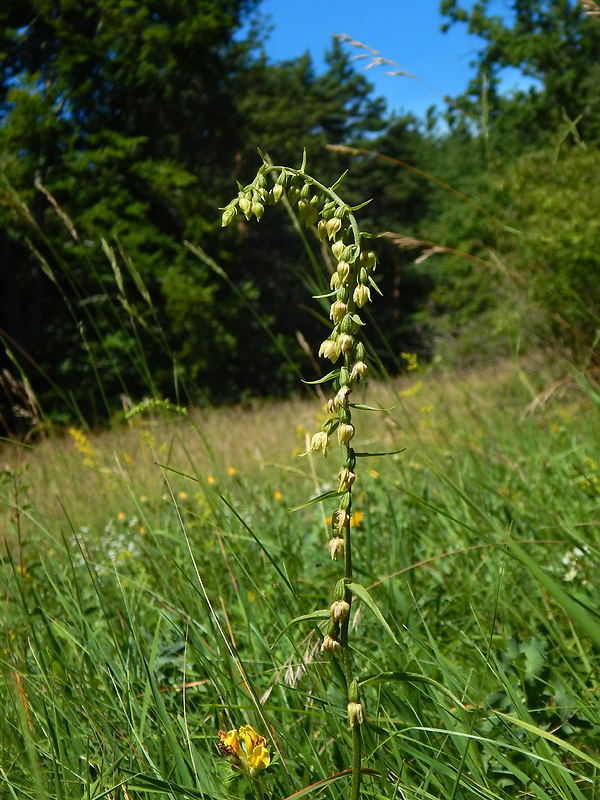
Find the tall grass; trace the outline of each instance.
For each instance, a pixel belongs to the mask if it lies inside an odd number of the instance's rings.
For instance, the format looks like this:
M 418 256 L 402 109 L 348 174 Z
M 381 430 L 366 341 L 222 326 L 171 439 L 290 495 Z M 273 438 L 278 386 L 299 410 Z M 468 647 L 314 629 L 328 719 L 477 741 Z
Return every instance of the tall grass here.
M 297 461 L 293 452 L 305 445 L 285 419 L 304 417 L 308 431 L 314 425 L 315 405 L 286 404 L 165 421 L 139 419 L 128 430 L 89 439 L 93 463 L 71 437 L 30 447 L 4 446 L 2 496 L 6 551 L 2 561 L 4 616 L 1 796 L 15 798 L 251 797 L 257 786 L 229 782 L 231 767 L 217 750 L 217 731 L 249 723 L 267 738 L 274 760 L 261 779 L 263 797 L 347 796 L 351 755 L 343 674 L 318 651 L 321 638 L 314 621 L 288 628 L 289 621 L 319 608 L 334 579 L 333 564 L 323 557 L 326 511 L 314 506 L 290 516 L 286 508 L 327 488 L 332 478 L 323 460 Z M 412 373 L 410 380 L 371 387 L 374 400 L 397 405 L 371 432 L 370 448 L 405 449 L 399 456 L 371 461 L 358 482 L 353 523 L 361 577 L 391 627 L 392 639 L 363 603 L 353 612 L 357 655 L 372 673 L 395 679 L 366 685 L 365 746 L 369 771 L 362 784 L 365 797 L 595 798 L 598 766 L 597 632 L 599 475 L 597 410 L 578 389 L 527 414 L 532 395 L 521 370 L 507 365 L 487 375 L 438 376 Z
M 5 711 L 0 722 L 0 797 L 56 800 L 260 797 L 349 797 L 353 746 L 347 715 L 347 689 L 343 668 L 320 651 L 326 621 L 313 613 L 330 604 L 338 573 L 325 548 L 333 507 L 317 503 L 292 514 L 287 510 L 337 487 L 328 459 L 298 457 L 326 416 L 326 406 L 298 399 L 285 403 L 258 403 L 237 408 L 193 410 L 158 401 L 139 403 L 114 429 L 92 436 L 83 423 L 28 443 L 5 442 L 1 452 L 0 508 L 4 544 L 0 565 L 4 621 L 0 677 Z M 362 665 L 364 798 L 597 798 L 599 722 L 598 675 L 600 624 L 597 611 L 600 508 L 599 430 L 595 389 L 580 375 L 553 394 L 545 390 L 557 377 L 542 360 L 497 364 L 487 372 L 456 374 L 421 367 L 406 353 L 407 377 L 395 382 L 384 376 L 369 386 L 369 403 L 390 410 L 373 418 L 356 448 L 372 452 L 399 451 L 392 457 L 367 459 L 355 487 L 351 518 L 356 578 L 371 594 L 354 602 L 350 619 L 352 656 Z M 241 781 L 219 748 L 219 733 L 250 724 L 266 741 L 272 757 L 268 769 Z

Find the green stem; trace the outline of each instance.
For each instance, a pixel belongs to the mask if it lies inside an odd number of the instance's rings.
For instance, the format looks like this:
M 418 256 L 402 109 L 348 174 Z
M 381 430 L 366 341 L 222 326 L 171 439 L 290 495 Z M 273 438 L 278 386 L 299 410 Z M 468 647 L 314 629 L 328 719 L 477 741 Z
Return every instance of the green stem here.
M 348 208 L 344 202 L 333 190 L 317 181 L 310 175 L 300 170 L 296 170 L 289 167 L 265 165 L 265 172 L 277 171 L 278 172 L 284 171 L 296 175 L 304 180 L 308 183 L 312 184 L 317 187 L 331 199 L 339 205 Z M 360 246 L 361 237 L 359 227 L 353 213 L 348 209 L 348 216 L 356 245 Z
M 360 795 L 361 773 L 361 747 L 362 743 L 361 730 L 361 726 L 357 721 L 352 729 L 353 741 L 353 756 L 352 771 L 351 794 L 351 800 L 359 800 Z

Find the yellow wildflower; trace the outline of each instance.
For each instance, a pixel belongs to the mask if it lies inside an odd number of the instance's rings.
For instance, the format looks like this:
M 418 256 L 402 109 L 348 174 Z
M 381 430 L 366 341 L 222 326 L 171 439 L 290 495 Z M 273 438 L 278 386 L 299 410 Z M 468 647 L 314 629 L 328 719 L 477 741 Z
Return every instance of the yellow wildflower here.
M 356 511 L 355 511 L 352 517 L 350 522 L 351 526 L 354 526 L 359 527 L 364 517 L 364 513 L 362 511 L 358 510 Z
M 409 397 L 417 395 L 421 390 L 423 386 L 423 380 L 418 380 L 411 386 L 406 389 L 400 391 L 399 394 L 402 397 Z
M 411 353 L 403 352 L 399 355 L 406 361 L 406 371 L 412 371 L 418 369 L 418 361 L 416 353 Z
M 235 729 L 227 732 L 223 731 L 219 732 L 220 741 L 219 746 L 224 755 L 231 757 L 233 764 L 253 776 L 270 765 L 271 759 L 270 753 L 266 746 L 266 739 L 261 736 L 249 725 L 244 725 L 239 730 Z
M 96 457 L 90 441 L 84 432 L 74 427 L 70 427 L 68 432 L 73 440 L 75 448 L 83 457 L 83 465 L 90 467 L 94 467 L 96 464 Z
M 280 491 L 276 491 L 274 494 L 274 499 L 279 500 L 277 501 L 282 500 L 282 494 Z
M 231 465 L 228 469 L 228 473 L 230 476 L 234 476 L 236 473 L 236 469 L 232 466 Z
M 268 767 L 270 763 L 270 754 L 266 746 L 266 741 L 264 737 L 258 735 L 252 727 L 247 725 L 240 728 L 240 735 L 244 743 L 244 748 L 246 752 L 247 761 L 251 774 L 255 774 L 259 770 Z
M 216 483 L 216 479 L 211 475 L 207 476 L 207 481 L 209 485 L 213 485 Z

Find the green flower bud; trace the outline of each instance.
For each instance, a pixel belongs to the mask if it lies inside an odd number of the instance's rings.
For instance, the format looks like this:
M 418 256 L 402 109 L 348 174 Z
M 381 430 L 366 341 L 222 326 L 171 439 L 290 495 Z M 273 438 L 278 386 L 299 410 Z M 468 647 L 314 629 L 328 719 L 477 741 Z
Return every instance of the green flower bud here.
M 346 593 L 346 589 L 348 581 L 344 577 L 343 579 L 338 580 L 334 588 L 333 595 L 334 601 L 340 601 L 345 599 Z
M 349 527 L 350 521 L 350 517 L 347 511 L 342 509 L 337 509 L 332 516 L 332 530 L 340 530 L 346 527 Z
M 352 334 L 354 327 L 354 325 L 351 314 L 346 314 L 341 321 L 340 328 L 341 331 L 346 334 Z
M 348 469 L 352 471 L 355 469 L 356 463 L 356 455 L 354 450 L 349 447 L 347 449 L 343 464 L 343 467 Z
M 334 363 L 339 357 L 340 353 L 340 349 L 336 341 L 330 339 L 326 339 L 321 345 L 319 351 L 319 357 L 324 357 L 330 359 Z
M 345 548 L 345 543 L 343 538 L 339 537 L 335 537 L 330 539 L 328 544 L 330 555 L 332 560 L 337 560 L 338 555 L 344 558 Z
M 230 204 L 224 210 L 222 216 L 222 227 L 228 226 L 233 219 L 237 213 L 237 208 Z
M 284 185 L 277 183 L 273 188 L 271 192 L 271 197 L 272 195 L 275 205 L 280 201 L 284 194 Z
M 356 304 L 359 308 L 363 307 L 367 302 L 371 300 L 370 289 L 366 285 L 362 284 L 358 284 L 355 288 L 353 295 L 353 299 Z
M 339 420 L 336 416 L 332 418 L 329 418 L 324 421 L 321 426 L 321 430 L 329 435 L 333 434 L 337 428 L 339 424 Z
M 350 245 L 344 248 L 344 250 L 340 259 L 345 260 L 350 263 L 354 263 L 358 256 L 358 247 L 355 245 Z
M 343 468 L 338 474 L 339 485 L 338 492 L 348 492 L 354 483 L 356 479 L 356 474 L 348 468 Z
M 261 202 L 254 201 L 251 207 L 252 215 L 253 213 L 256 217 L 259 222 L 264 213 L 264 206 Z
M 350 610 L 350 606 L 347 602 L 342 600 L 343 601 L 337 601 L 332 604 L 330 610 L 331 614 L 331 618 L 335 621 L 339 623 L 344 623 L 348 619 Z
M 327 233 L 330 240 L 334 239 L 337 233 L 341 230 L 342 226 L 341 220 L 335 216 L 327 221 Z
M 327 221 L 321 218 L 318 223 L 317 230 L 318 237 L 322 241 L 327 238 Z
M 354 436 L 355 432 L 354 424 L 349 423 L 341 423 L 338 428 L 338 441 L 340 445 L 348 444 Z
M 328 201 L 324 206 L 322 212 L 322 218 L 326 221 L 332 218 L 334 214 L 335 206 L 334 201 Z
M 310 208 L 309 202 L 302 198 L 298 200 L 298 210 L 300 218 L 304 220 L 306 217 Z
M 337 338 L 336 343 L 341 353 L 345 353 L 351 350 L 353 343 L 353 337 L 345 333 L 341 333 Z
M 350 383 L 350 376 L 348 371 L 345 366 L 341 366 L 339 380 L 341 388 L 347 388 Z
M 301 198 L 307 201 L 310 201 L 311 197 L 311 188 L 309 184 L 305 183 L 303 184 L 301 191 Z
M 336 299 L 340 300 L 347 303 L 349 296 L 349 287 L 345 284 L 341 284 L 336 294 Z
M 305 216 L 304 221 L 306 227 L 310 227 L 312 225 L 317 221 L 319 217 L 319 213 L 318 209 L 316 209 L 311 205 L 309 205 L 308 210 Z
M 254 182 L 254 186 L 258 189 L 266 189 L 267 185 L 266 179 L 263 173 L 259 171 L 256 177 Z
M 294 175 L 291 180 L 287 193 L 288 199 L 291 205 L 293 206 L 297 203 L 300 198 L 300 181 L 298 177 Z
M 366 364 L 362 361 L 358 361 L 353 365 L 350 377 L 351 382 L 357 379 L 361 381 L 368 369 Z
M 366 354 L 364 344 L 361 342 L 357 342 L 355 346 L 354 355 L 357 361 L 364 361 Z
M 348 687 L 348 700 L 351 702 L 356 703 L 360 701 L 359 687 L 356 679 L 353 679 L 350 683 Z
M 345 511 L 349 513 L 351 504 L 351 495 L 350 491 L 347 491 L 341 496 L 339 506 L 340 510 Z
M 320 450 L 325 458 L 327 455 L 328 437 L 327 433 L 321 431 L 314 434 L 311 440 L 310 447 L 311 451 L 316 451 Z
M 278 176 L 276 184 L 281 186 L 285 188 L 285 186 L 287 182 L 287 174 L 285 171 L 281 171 Z
M 330 311 L 330 318 L 336 323 L 340 322 L 346 314 L 347 310 L 347 304 L 339 300 L 332 304 Z
M 348 402 L 348 397 L 351 392 L 351 388 L 347 385 L 343 385 L 339 390 L 333 400 L 333 406 L 334 410 L 338 410 L 342 408 L 347 408 Z
M 363 707 L 361 703 L 357 702 L 349 702 L 347 706 L 347 710 L 350 726 L 352 729 L 356 723 L 361 724 L 363 723 Z
M 340 204 L 336 209 L 334 213 L 334 217 L 342 221 L 346 216 L 348 212 L 348 208 L 345 204 Z
M 345 249 L 345 245 L 343 241 L 340 240 L 333 243 L 331 247 L 333 254 L 337 259 L 341 259 L 341 255 L 342 255 Z
M 347 408 L 341 407 L 339 410 L 339 418 L 340 422 L 345 424 L 350 422 L 351 418 L 351 416 L 350 412 Z
M 241 195 L 239 199 L 239 207 L 248 220 L 250 218 L 252 211 L 252 203 L 249 197 L 245 195 Z
M 366 250 L 361 253 L 360 258 L 360 264 L 368 270 L 375 270 L 377 263 L 377 257 L 375 253 L 371 250 Z
M 341 649 L 341 642 L 337 637 L 333 637 L 329 635 L 326 635 L 323 640 L 321 651 L 327 651 L 329 655 L 334 656 L 338 654 Z
M 346 282 L 350 274 L 351 269 L 349 264 L 345 260 L 340 260 L 337 266 L 337 272 L 342 282 Z

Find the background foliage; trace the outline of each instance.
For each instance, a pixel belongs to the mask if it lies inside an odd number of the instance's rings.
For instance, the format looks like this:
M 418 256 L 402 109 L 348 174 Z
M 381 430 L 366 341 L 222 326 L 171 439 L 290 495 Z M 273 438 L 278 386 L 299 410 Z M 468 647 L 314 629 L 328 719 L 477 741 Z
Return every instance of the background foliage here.
M 262 49 L 263 28 L 256 0 L 207 2 L 98 0 L 84 5 L 8 1 L 0 12 L 0 333 L 5 347 L 1 414 L 4 428 L 15 435 L 32 423 L 26 396 L 30 386 L 43 412 L 58 421 L 80 416 L 93 423 L 105 420 L 128 403 L 149 394 L 194 402 L 239 400 L 257 395 L 286 395 L 297 386 L 296 370 L 315 376 L 311 355 L 322 336 L 322 321 L 305 307 L 306 289 L 322 292 L 328 281 L 310 254 L 322 257 L 312 232 L 299 240 L 291 216 L 276 208 L 277 223 L 260 230 L 242 223 L 222 233 L 217 207 L 227 201 L 236 179 L 243 183 L 253 174 L 258 145 L 278 163 L 296 163 L 306 146 L 313 173 L 330 183 L 349 168 L 344 190 L 356 203 L 373 198 L 362 213 L 367 230 L 396 235 L 380 240 L 381 286 L 387 299 L 377 323 L 387 334 L 372 345 L 387 369 L 399 370 L 398 352 L 416 348 L 424 356 L 475 360 L 513 350 L 515 323 L 522 325 L 519 346 L 566 347 L 588 359 L 598 315 L 598 232 L 593 177 L 598 175 L 597 148 L 600 114 L 596 93 L 600 26 L 578 3 L 514 0 L 503 17 L 493 16 L 486 1 L 467 9 L 450 0 L 441 4 L 449 25 L 465 23 L 486 42 L 478 56 L 479 78 L 445 112 L 431 110 L 426 121 L 390 114 L 365 77 L 353 68 L 351 51 L 333 41 L 324 73 L 317 74 L 308 54 L 287 62 L 269 63 Z M 516 67 L 537 80 L 532 90 L 501 96 L 498 79 L 504 66 Z M 213 266 L 184 244 L 186 240 L 214 258 Z

